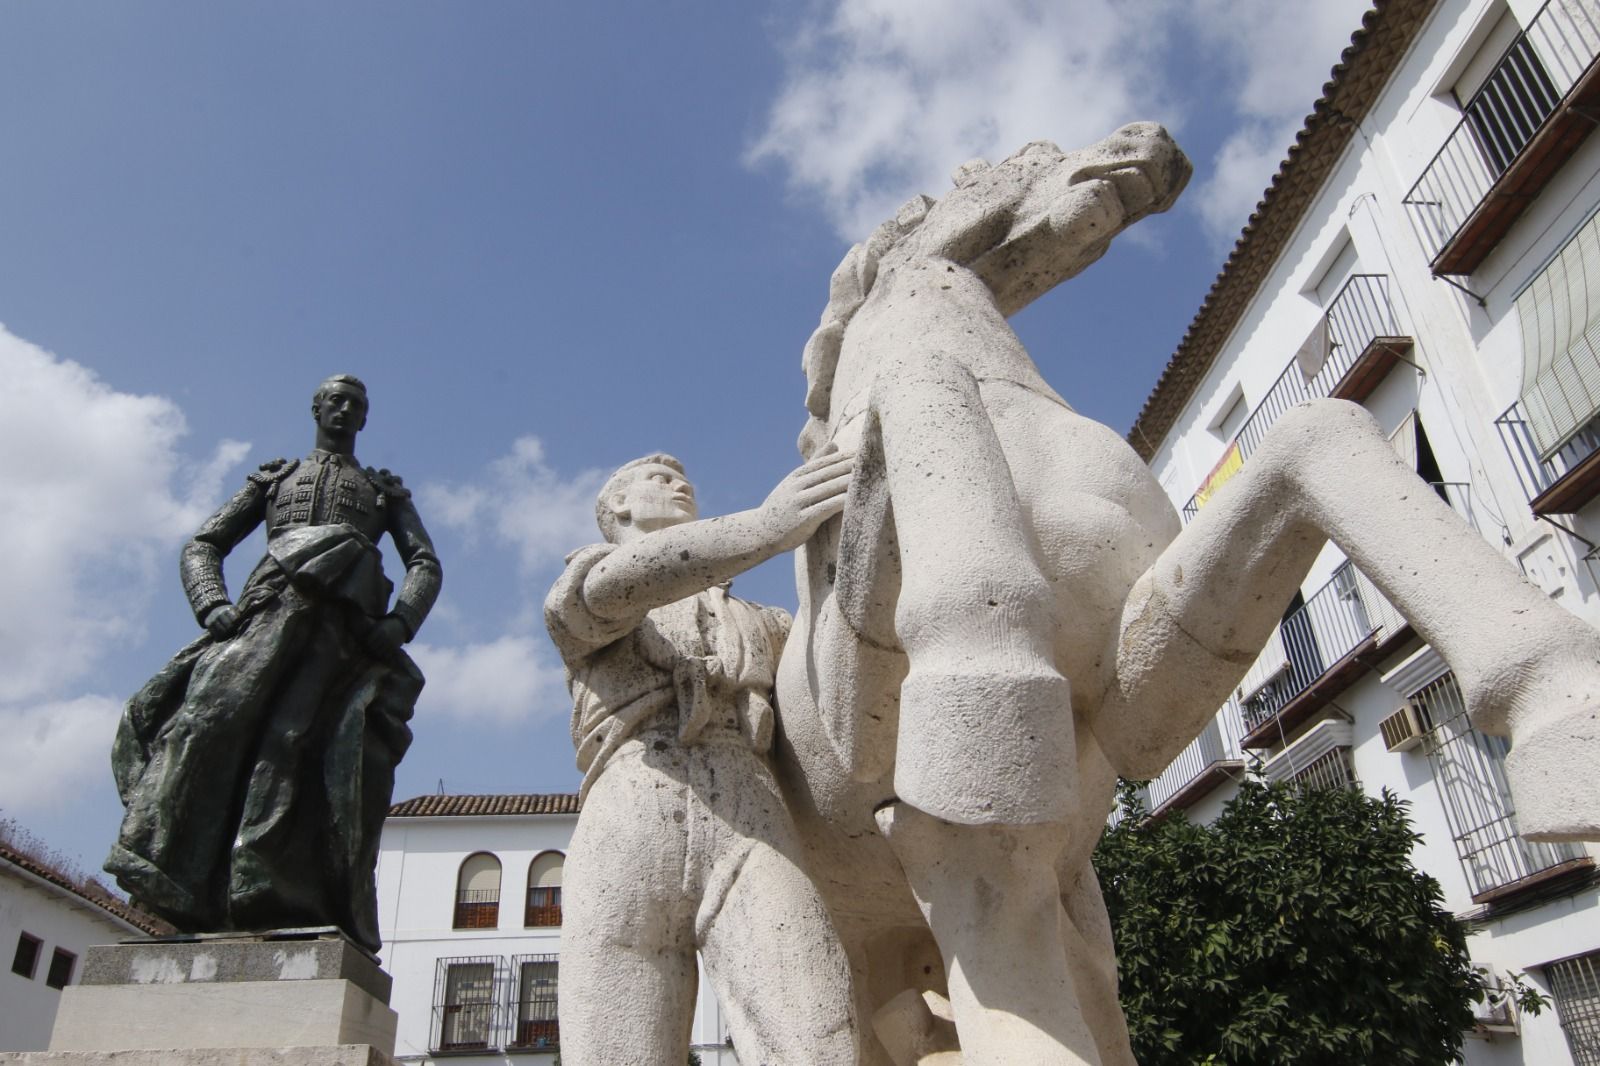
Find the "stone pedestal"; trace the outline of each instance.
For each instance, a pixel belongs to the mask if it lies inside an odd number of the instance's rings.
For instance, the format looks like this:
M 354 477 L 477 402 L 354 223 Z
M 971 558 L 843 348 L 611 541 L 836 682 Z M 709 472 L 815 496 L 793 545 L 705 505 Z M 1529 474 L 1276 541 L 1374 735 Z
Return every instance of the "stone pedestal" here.
M 85 1066 L 102 1063 L 130 1066 L 200 1062 L 244 1066 L 387 1066 L 392 1062 L 397 1016 L 387 1005 L 391 980 L 373 958 L 332 929 L 282 931 L 252 936 L 208 935 L 128 941 L 87 950 L 80 983 L 63 991 L 49 1051 L 0 1057 L 0 1066 Z

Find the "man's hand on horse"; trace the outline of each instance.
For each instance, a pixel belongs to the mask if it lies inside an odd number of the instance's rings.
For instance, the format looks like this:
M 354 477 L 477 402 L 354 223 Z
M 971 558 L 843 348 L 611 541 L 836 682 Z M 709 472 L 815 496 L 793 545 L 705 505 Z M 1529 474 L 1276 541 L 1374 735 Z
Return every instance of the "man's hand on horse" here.
M 842 511 L 855 464 L 855 455 L 853 451 L 829 451 L 805 463 L 790 473 L 774 488 L 760 508 L 763 518 L 783 552 L 791 550 L 804 543 L 823 522 Z

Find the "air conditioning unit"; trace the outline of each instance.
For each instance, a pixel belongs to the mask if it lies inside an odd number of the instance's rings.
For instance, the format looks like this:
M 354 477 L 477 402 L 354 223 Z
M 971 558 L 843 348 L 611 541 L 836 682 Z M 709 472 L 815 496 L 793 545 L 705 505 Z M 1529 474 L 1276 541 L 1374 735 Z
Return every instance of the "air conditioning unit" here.
M 1388 750 L 1392 752 L 1406 751 L 1419 745 L 1425 737 L 1427 731 L 1414 704 L 1408 700 L 1395 712 L 1380 722 L 1379 729 Z
M 1519 1035 L 1518 1016 L 1510 994 L 1511 990 L 1502 980 L 1498 974 L 1489 973 L 1485 982 L 1485 995 L 1483 1001 L 1473 1004 L 1474 1025 L 1468 1034 L 1484 1039 L 1493 1040 L 1496 1035 Z

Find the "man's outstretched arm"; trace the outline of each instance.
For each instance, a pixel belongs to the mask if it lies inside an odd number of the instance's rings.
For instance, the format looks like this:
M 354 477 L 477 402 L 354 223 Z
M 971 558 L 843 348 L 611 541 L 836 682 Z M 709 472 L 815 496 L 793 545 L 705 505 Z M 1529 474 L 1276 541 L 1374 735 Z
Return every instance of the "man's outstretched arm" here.
M 854 453 L 834 452 L 807 462 L 782 479 L 761 505 L 743 512 L 658 529 L 612 551 L 590 571 L 583 585 L 583 601 L 597 617 L 614 620 L 640 616 L 652 609 L 674 602 L 728 580 L 778 554 L 799 547 L 824 521 L 842 511 L 854 463 Z

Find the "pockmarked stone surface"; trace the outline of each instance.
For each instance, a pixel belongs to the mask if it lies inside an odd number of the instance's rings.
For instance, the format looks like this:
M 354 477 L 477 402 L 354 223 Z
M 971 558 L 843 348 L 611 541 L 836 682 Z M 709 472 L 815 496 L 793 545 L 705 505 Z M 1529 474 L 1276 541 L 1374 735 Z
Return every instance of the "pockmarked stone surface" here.
M 824 522 L 798 551 L 799 609 L 777 675 L 778 779 L 857 980 L 853 984 L 867 1066 L 910 1066 L 959 1051 L 971 1062 L 1134 1066 L 1117 995 L 1111 929 L 1089 857 L 1113 802 L 1115 777 L 1150 778 L 1164 769 L 1211 719 L 1258 655 L 1325 542 L 1334 541 L 1454 669 L 1477 727 L 1514 738 L 1508 770 L 1523 833 L 1546 840 L 1600 838 L 1600 672 L 1600 633 L 1547 600 L 1400 461 L 1367 411 L 1345 401 L 1315 400 L 1280 417 L 1249 461 L 1184 527 L 1149 469 L 1115 432 L 1077 414 L 1043 378 L 1005 318 L 1097 259 L 1120 230 L 1176 201 L 1191 167 L 1161 127 L 1137 122 L 1078 152 L 1037 141 L 1000 164 L 967 163 L 942 201 L 919 196 L 847 254 L 833 276 L 822 320 L 803 351 L 809 418 L 799 440 L 803 456 L 858 455 L 843 516 Z M 953 1028 L 934 1009 L 947 1003 Z
M 411 740 L 410 720 L 424 678 L 401 646 L 413 638 L 440 590 L 441 570 L 433 545 L 399 476 L 359 465 L 353 447 L 369 410 L 366 388 L 358 379 L 343 374 L 324 380 L 311 400 L 317 446 L 301 459 L 268 461 L 203 525 L 181 553 L 182 585 L 204 634 L 182 650 L 127 703 L 114 743 L 112 766 L 126 815 L 105 867 L 139 905 L 188 933 L 335 925 L 370 952 L 379 949 L 374 873 L 380 829 L 392 796 L 394 773 Z M 231 550 L 263 524 L 268 548 L 234 600 L 224 580 L 223 561 Z M 387 533 L 406 568 L 392 605 L 377 543 Z
M 785 612 L 744 601 L 727 590 L 732 577 L 804 540 L 842 507 L 853 458 L 838 451 L 806 464 L 782 480 L 763 504 L 748 511 L 700 522 L 692 488 L 677 460 L 659 453 L 622 466 L 602 489 L 595 512 L 605 542 L 575 551 L 545 602 L 546 625 L 564 660 L 575 705 L 572 726 L 585 797 L 565 867 L 560 1025 L 562 1061 L 572 1066 L 684 1061 L 697 984 L 696 953 L 703 957 L 742 1061 L 783 1066 L 854 1062 L 856 1033 L 847 962 L 822 900 L 800 864 L 800 840 L 773 776 L 769 756 L 774 737 L 773 680 L 790 621 Z
M 347 979 L 383 1004 L 388 1004 L 393 979 L 372 958 L 341 936 L 295 936 L 244 940 L 207 937 L 188 940 L 165 938 L 89 947 L 83 960 L 79 985 L 92 986 Z

